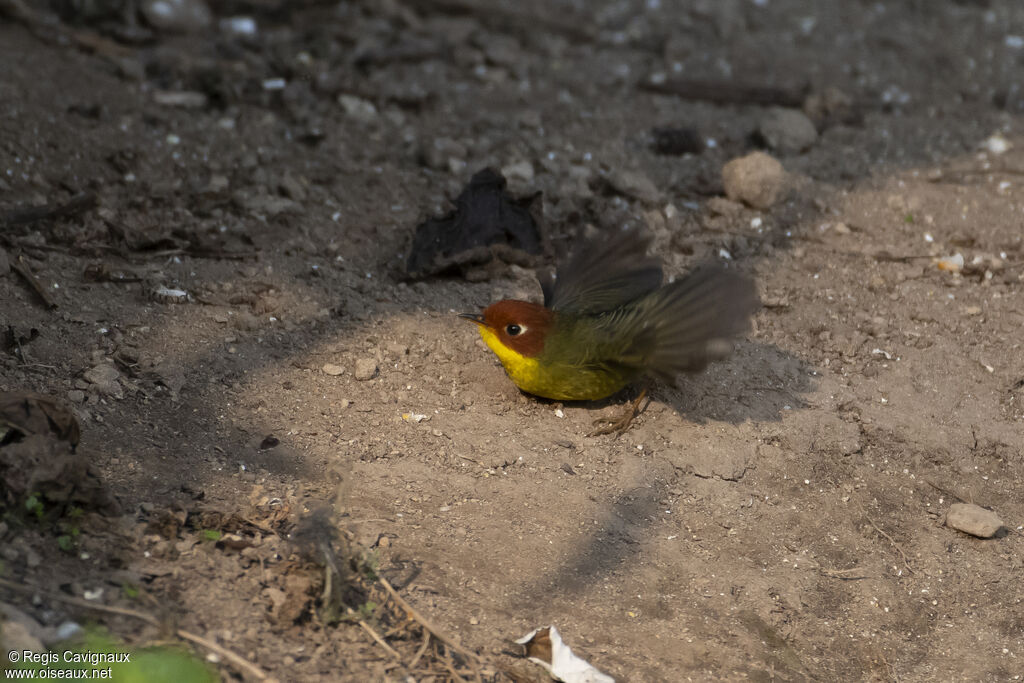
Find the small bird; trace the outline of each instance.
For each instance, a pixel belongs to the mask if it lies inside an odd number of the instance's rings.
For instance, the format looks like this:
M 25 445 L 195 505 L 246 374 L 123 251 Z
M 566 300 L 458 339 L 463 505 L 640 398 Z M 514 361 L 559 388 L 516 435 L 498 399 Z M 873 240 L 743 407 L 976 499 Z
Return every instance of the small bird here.
M 481 314 L 459 314 L 478 325 L 482 339 L 501 361 L 509 377 L 523 392 L 558 400 L 594 400 L 606 398 L 646 375 L 674 383 L 680 373 L 700 372 L 710 361 L 724 358 L 732 351 L 732 338 L 749 328 L 749 318 L 759 305 L 752 279 L 713 263 L 705 264 L 679 280 L 664 285 L 661 261 L 647 255 L 651 236 L 631 231 L 617 231 L 614 235 L 588 241 L 568 261 L 558 266 L 554 280 L 540 276 L 545 305 L 517 300 L 502 300 L 487 307 Z M 646 389 L 634 404 L 632 420 Z

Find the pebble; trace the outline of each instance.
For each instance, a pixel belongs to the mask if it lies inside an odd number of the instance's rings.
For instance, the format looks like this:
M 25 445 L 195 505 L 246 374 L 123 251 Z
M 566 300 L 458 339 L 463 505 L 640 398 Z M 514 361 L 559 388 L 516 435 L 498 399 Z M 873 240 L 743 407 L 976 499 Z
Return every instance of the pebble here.
M 1000 518 L 993 512 L 974 504 L 955 504 L 950 506 L 946 516 L 946 526 L 980 538 L 992 538 L 1004 524 Z
M 344 373 L 344 368 L 340 365 L 329 363 L 327 363 L 322 366 L 322 371 L 326 374 L 330 376 L 338 376 Z
M 406 356 L 409 352 L 409 345 L 399 342 L 393 342 L 388 344 L 387 349 L 389 355 L 397 357 Z
M 511 183 L 530 184 L 534 181 L 535 173 L 533 166 L 529 161 L 526 160 L 504 166 L 501 170 L 502 175 Z
M 798 110 L 776 107 L 769 110 L 759 124 L 758 132 L 768 147 L 783 155 L 798 154 L 808 149 L 817 141 L 818 133 L 812 121 L 802 112 Z
M 74 403 L 82 403 L 85 399 L 85 392 L 81 390 L 76 389 L 70 390 L 67 394 L 67 398 Z
M 203 0 L 146 0 L 139 5 L 139 9 L 149 24 L 158 29 L 187 32 L 204 29 L 210 26 L 212 22 L 212 14 L 209 8 Z
M 378 366 L 376 361 L 372 358 L 364 358 L 356 360 L 355 369 L 354 376 L 356 380 L 363 381 L 367 381 L 372 379 L 378 374 Z
M 655 184 L 647 175 L 635 170 L 625 170 L 617 169 L 609 173 L 608 180 L 612 187 L 620 194 L 651 203 L 659 203 L 661 194 Z
M 366 100 L 353 95 L 346 94 L 342 94 L 337 97 L 339 103 L 345 111 L 347 115 L 356 120 L 364 122 L 369 122 L 373 120 L 377 117 L 377 110 L 374 104 Z
M 91 383 L 102 394 L 119 400 L 123 398 L 123 390 L 118 381 L 120 374 L 116 368 L 109 364 L 104 363 L 95 366 L 83 374 L 84 379 Z
M 728 198 L 758 209 L 768 209 L 778 201 L 785 185 L 786 174 L 780 162 L 764 152 L 755 152 L 730 161 L 722 168 L 722 180 Z

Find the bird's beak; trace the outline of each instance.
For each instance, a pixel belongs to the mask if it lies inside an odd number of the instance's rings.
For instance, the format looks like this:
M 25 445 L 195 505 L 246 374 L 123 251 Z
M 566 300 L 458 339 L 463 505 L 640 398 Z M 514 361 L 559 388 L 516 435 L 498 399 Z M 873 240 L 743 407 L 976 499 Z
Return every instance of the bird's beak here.
M 476 323 L 481 325 L 485 325 L 483 314 L 461 313 L 458 317 L 469 320 Z

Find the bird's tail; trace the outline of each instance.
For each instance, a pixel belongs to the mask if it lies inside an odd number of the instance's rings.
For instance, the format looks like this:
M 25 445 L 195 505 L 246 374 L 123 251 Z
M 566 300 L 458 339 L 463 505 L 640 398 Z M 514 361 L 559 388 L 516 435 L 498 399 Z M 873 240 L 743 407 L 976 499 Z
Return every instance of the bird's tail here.
M 753 280 L 716 263 L 706 263 L 683 278 L 667 285 L 646 297 L 640 305 L 635 323 L 640 329 L 634 338 L 638 346 L 635 350 L 642 358 L 645 371 L 673 383 L 679 373 L 701 371 L 709 362 L 727 357 L 732 351 L 734 337 L 749 329 L 751 316 L 760 306 Z

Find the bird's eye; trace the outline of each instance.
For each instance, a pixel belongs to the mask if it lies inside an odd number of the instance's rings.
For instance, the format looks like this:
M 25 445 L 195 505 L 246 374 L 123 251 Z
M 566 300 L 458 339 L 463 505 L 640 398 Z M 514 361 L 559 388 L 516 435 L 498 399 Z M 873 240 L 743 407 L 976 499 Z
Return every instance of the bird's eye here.
M 511 336 L 517 336 L 523 331 L 522 327 L 516 324 L 510 324 L 506 326 L 506 332 Z

